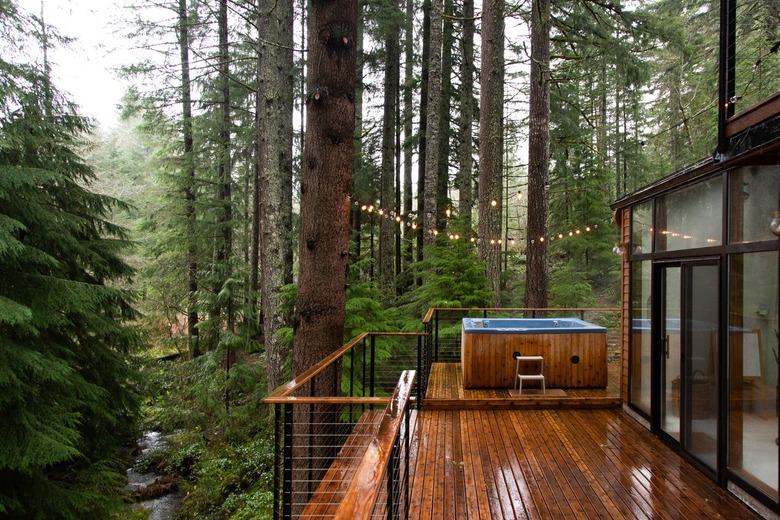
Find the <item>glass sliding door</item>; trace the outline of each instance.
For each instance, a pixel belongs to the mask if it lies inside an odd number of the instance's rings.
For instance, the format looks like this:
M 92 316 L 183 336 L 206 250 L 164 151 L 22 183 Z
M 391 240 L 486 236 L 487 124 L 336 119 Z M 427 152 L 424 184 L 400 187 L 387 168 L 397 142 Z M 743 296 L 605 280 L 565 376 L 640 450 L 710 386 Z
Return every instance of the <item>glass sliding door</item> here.
M 686 268 L 686 306 L 688 315 L 684 349 L 684 378 L 685 382 L 683 424 L 683 449 L 693 456 L 713 471 L 717 471 L 718 435 L 718 402 L 719 302 L 719 265 L 694 265 Z
M 719 288 L 720 272 L 718 263 L 697 262 L 661 267 L 662 301 L 660 325 L 662 346 L 659 350 L 661 371 L 660 382 L 660 428 L 670 437 L 679 442 L 682 450 L 714 472 L 718 471 L 718 369 L 720 302 Z
M 681 369 L 681 332 L 680 327 L 682 320 L 682 268 L 678 267 L 664 267 L 662 277 L 663 290 L 662 294 L 661 333 L 663 344 L 661 363 L 661 379 L 662 383 L 661 394 L 661 429 L 674 439 L 680 441 Z

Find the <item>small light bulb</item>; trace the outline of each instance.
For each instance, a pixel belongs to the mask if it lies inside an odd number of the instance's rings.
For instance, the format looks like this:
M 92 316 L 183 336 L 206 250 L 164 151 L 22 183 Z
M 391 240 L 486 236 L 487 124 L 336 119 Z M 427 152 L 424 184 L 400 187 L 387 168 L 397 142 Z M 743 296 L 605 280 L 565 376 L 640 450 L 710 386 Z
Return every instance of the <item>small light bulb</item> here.
M 774 217 L 770 223 L 770 229 L 772 233 L 776 236 L 780 237 L 780 211 L 775 211 Z

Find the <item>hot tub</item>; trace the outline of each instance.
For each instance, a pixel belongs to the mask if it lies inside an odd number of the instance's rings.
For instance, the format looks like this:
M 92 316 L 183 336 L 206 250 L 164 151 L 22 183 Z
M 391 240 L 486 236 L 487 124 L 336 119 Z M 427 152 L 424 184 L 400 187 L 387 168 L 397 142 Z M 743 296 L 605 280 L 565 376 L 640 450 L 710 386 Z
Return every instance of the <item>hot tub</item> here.
M 498 318 L 462 318 L 461 358 L 464 388 L 513 388 L 516 364 L 512 354 L 516 352 L 524 356 L 543 356 L 545 381 L 548 388 L 606 388 L 608 378 L 606 328 L 575 318 L 518 319 Z

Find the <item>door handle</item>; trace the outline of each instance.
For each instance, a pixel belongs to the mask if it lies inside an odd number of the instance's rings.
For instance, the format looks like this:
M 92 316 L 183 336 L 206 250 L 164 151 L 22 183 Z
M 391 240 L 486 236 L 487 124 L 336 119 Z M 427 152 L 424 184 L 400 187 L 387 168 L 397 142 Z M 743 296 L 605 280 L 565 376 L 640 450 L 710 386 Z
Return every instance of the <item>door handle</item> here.
M 666 359 L 669 359 L 669 335 L 666 335 L 664 341 L 664 352 Z

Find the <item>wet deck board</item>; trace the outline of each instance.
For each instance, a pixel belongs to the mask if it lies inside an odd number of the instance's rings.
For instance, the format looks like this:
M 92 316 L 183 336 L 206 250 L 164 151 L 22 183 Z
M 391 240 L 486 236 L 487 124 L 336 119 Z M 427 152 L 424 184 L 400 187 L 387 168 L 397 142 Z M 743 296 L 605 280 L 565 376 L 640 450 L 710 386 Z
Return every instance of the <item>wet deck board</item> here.
M 711 481 L 620 410 L 469 410 L 426 410 L 419 412 L 414 451 L 417 455 L 413 467 L 409 518 L 452 518 L 475 519 L 511 518 L 758 518 L 734 497 Z
M 611 361 L 608 365 L 609 382 L 606 389 L 564 389 L 565 396 L 540 396 L 530 399 L 526 396 L 520 397 L 510 395 L 511 388 L 501 389 L 490 388 L 482 389 L 464 389 L 461 363 L 434 363 L 431 369 L 425 403 L 426 409 L 447 409 L 458 410 L 468 408 L 479 409 L 502 408 L 532 408 L 545 407 L 549 408 L 620 407 L 620 367 L 618 361 Z

